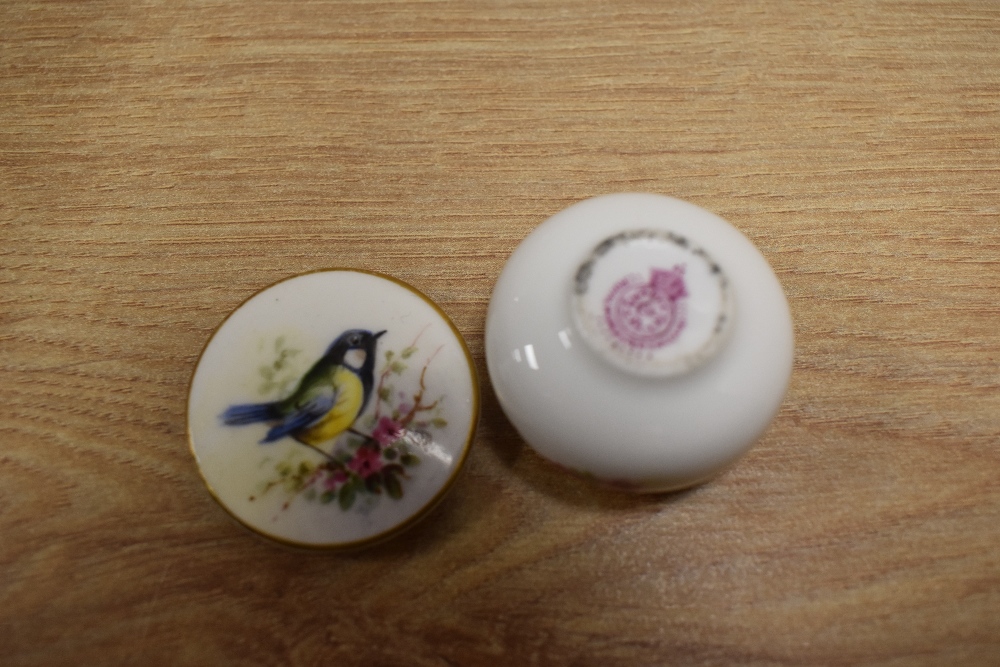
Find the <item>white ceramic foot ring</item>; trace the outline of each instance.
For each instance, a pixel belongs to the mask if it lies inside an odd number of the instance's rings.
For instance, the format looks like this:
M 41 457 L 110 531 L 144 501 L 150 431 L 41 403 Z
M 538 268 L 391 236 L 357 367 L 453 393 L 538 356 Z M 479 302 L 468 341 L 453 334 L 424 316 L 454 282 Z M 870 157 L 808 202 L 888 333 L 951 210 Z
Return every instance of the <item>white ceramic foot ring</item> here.
M 652 229 L 630 229 L 616 234 L 600 242 L 576 271 L 572 300 L 573 315 L 581 335 L 594 351 L 624 371 L 645 376 L 669 376 L 685 373 L 710 358 L 726 339 L 732 318 L 732 306 L 726 275 L 706 251 L 679 234 Z
M 649 492 L 676 490 L 709 478 L 739 458 L 765 430 L 779 408 L 789 382 L 793 358 L 793 334 L 790 314 L 781 286 L 763 256 L 739 231 L 717 216 L 692 204 L 654 194 L 617 194 L 583 201 L 553 216 L 527 237 L 511 256 L 495 287 L 486 322 L 486 353 L 491 380 L 504 411 L 520 434 L 543 456 L 578 473 L 629 490 Z

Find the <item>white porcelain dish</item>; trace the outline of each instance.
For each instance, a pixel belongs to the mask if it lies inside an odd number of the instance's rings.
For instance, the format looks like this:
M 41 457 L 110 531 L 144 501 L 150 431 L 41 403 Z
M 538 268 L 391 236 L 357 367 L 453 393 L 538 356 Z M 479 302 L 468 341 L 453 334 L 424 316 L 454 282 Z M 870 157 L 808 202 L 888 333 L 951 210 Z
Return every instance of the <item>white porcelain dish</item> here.
M 621 488 L 641 492 L 659 492 L 680 489 L 708 479 L 738 459 L 765 430 L 779 409 L 789 382 L 793 359 L 793 325 L 782 287 L 765 259 L 749 240 L 723 219 L 690 203 L 659 195 L 631 193 L 602 196 L 578 203 L 546 220 L 519 245 L 507 262 L 492 294 L 486 325 L 486 354 L 491 381 L 504 411 L 519 433 L 544 457 L 575 472 Z

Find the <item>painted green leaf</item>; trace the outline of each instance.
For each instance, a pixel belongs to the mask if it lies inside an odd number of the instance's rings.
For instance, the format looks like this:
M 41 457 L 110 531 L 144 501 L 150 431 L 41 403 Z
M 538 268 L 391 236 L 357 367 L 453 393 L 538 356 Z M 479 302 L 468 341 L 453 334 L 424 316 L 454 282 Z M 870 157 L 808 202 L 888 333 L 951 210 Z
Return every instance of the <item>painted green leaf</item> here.
M 407 370 L 407 365 L 397 360 L 398 361 L 393 361 L 390 365 L 390 369 L 392 373 L 400 375 Z
M 320 497 L 320 502 L 324 504 L 328 504 L 334 500 L 337 494 L 334 490 L 330 490 L 323 493 Z
M 355 501 L 357 489 L 356 483 L 352 481 L 343 485 L 340 489 L 338 496 L 338 502 L 341 509 L 346 511 L 351 508 Z
M 443 428 L 447 426 L 448 422 L 442 418 L 438 417 L 431 420 L 431 425 L 437 428 Z
M 401 351 L 401 356 L 403 359 L 407 359 L 411 357 L 415 353 L 417 352 L 417 348 L 413 346 L 410 346 Z
M 391 395 L 391 390 L 387 387 L 381 387 L 378 392 L 379 399 L 384 402 L 388 403 Z
M 394 499 L 398 499 L 402 497 L 403 494 L 401 484 L 394 474 L 387 469 L 383 474 L 385 488 L 389 496 Z
M 407 453 L 400 457 L 400 462 L 405 466 L 410 467 L 418 465 L 420 461 L 418 457 L 412 454 Z

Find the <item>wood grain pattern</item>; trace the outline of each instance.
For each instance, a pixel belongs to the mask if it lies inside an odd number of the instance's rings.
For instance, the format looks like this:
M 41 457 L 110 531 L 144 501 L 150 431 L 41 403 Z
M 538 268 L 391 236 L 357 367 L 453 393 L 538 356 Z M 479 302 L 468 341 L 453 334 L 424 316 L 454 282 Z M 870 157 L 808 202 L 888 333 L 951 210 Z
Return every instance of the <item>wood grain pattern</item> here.
M 503 665 L 999 665 L 1000 657 L 1000 4 L 984 1 L 567 0 L 555 2 L 426 0 L 207 2 L 10 0 L 0 5 L 0 651 L 6 664 Z M 796 324 L 797 360 L 790 394 L 774 426 L 741 463 L 709 484 L 669 497 L 628 497 L 569 478 L 531 453 L 504 418 L 489 388 L 483 357 L 483 324 L 491 286 L 514 245 L 547 216 L 582 197 L 627 189 L 669 193 L 723 214 L 762 248 L 787 290 Z M 437 299 L 469 341 L 484 383 L 484 413 L 478 442 L 451 496 L 424 524 L 392 542 L 354 555 L 303 554 L 267 544 L 229 520 L 202 488 L 184 437 L 184 404 L 194 361 L 213 328 L 245 297 L 282 276 L 326 266 L 362 267 L 393 274 Z

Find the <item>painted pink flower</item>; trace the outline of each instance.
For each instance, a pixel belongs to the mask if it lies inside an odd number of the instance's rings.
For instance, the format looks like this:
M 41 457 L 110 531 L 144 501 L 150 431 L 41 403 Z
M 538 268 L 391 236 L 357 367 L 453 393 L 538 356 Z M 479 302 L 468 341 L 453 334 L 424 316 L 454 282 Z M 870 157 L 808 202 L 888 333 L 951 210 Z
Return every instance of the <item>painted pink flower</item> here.
M 382 447 L 388 446 L 403 436 L 403 427 L 393 420 L 388 417 L 381 417 L 378 422 L 372 434 L 372 438 L 376 440 Z
M 380 452 L 368 447 L 361 447 L 357 451 L 352 459 L 347 463 L 347 467 L 363 478 L 368 476 L 381 470 L 382 466 L 381 456 Z
M 335 470 L 327 476 L 324 484 L 327 489 L 332 489 L 346 481 L 349 478 L 346 472 L 342 470 Z

